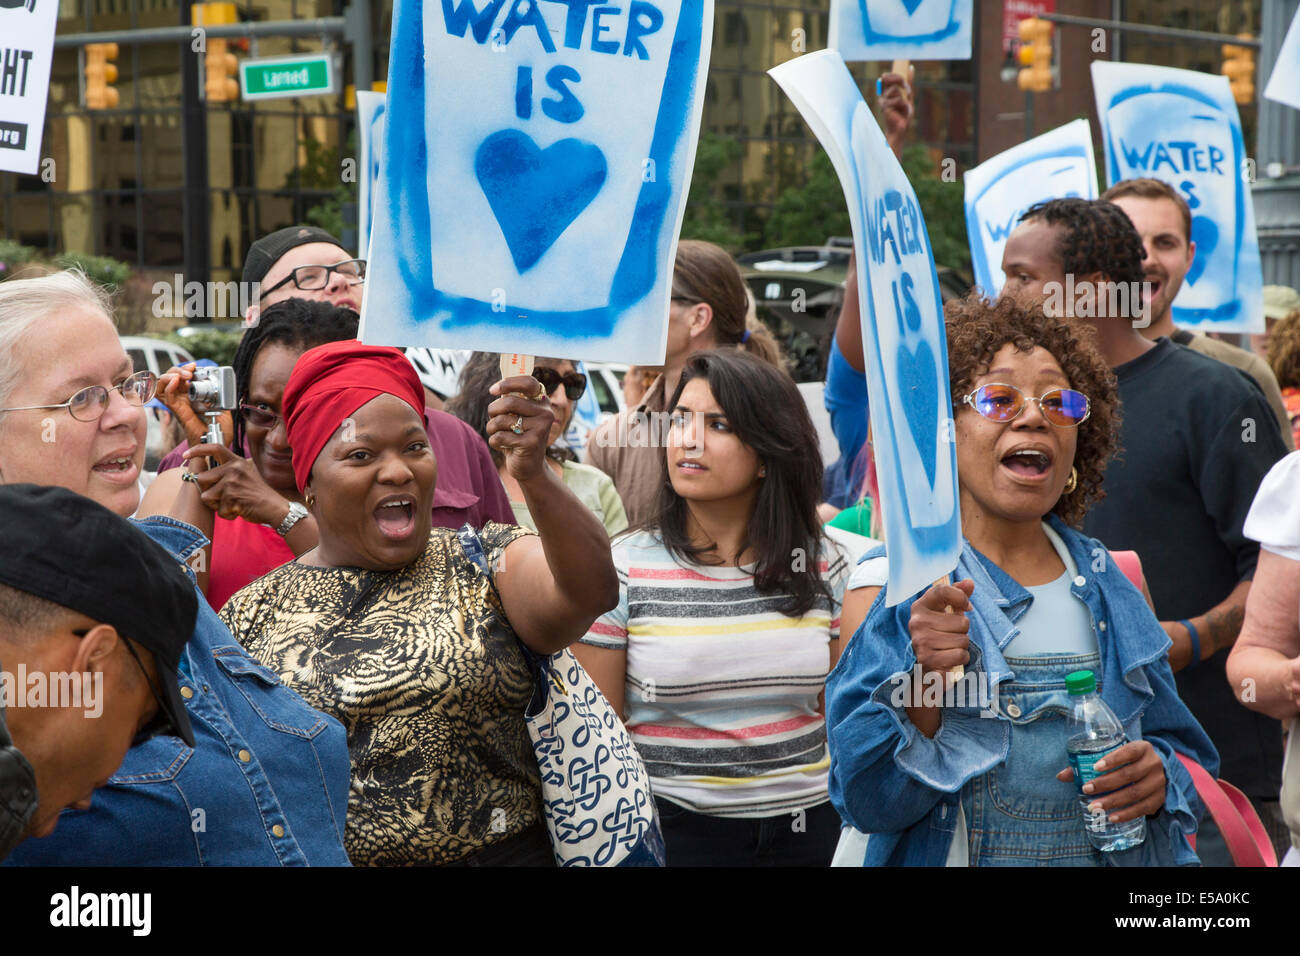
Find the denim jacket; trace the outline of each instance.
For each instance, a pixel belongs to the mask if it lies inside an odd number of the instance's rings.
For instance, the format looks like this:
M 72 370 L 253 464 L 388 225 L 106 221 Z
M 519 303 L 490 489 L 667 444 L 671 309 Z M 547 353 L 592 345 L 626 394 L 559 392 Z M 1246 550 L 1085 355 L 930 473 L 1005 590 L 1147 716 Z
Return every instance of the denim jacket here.
M 863 865 L 944 865 L 953 838 L 963 784 L 1002 763 L 1009 753 L 1011 726 L 1005 717 L 981 716 L 979 703 L 944 708 L 940 730 L 930 739 L 913 727 L 903 706 L 895 706 L 895 690 L 916 664 L 908 628 L 914 596 L 888 609 L 883 589 L 826 683 L 826 711 L 831 765 L 828 793 L 845 822 L 870 835 Z M 1149 740 L 1163 761 L 1167 784 L 1164 808 L 1148 821 L 1148 836 L 1140 848 L 1107 858 L 1108 863 L 1130 865 L 1195 865 L 1198 861 L 1186 837 L 1195 833 L 1201 809 L 1191 778 L 1173 752 L 1182 752 L 1217 776 L 1219 758 L 1210 740 L 1178 696 L 1166 656 L 1171 643 L 1146 602 L 1101 545 L 1050 515 L 1046 520 L 1066 546 L 1078 571 L 1070 591 L 1087 605 L 1101 656 L 1100 695 L 1123 723 L 1129 738 Z M 989 699 L 997 701 L 998 685 L 1014 676 L 1001 653 L 1019 632 L 1016 623 L 1034 600 L 1028 591 L 965 542 L 954 580 L 973 579 L 969 671 L 985 676 Z M 863 559 L 880 555 L 878 548 Z
M 338 865 L 350 865 L 343 844 L 350 771 L 345 730 L 336 719 L 313 709 L 275 675 L 244 652 L 204 599 L 200 599 L 195 631 L 182 656 L 178 679 L 196 739 L 194 750 L 174 736 L 157 736 L 130 750 L 108 785 L 95 791 L 90 811 L 64 810 L 51 837 L 24 842 L 6 861 L 6 865 Z M 193 527 L 165 516 L 138 521 L 136 525 L 183 563 L 207 540 Z

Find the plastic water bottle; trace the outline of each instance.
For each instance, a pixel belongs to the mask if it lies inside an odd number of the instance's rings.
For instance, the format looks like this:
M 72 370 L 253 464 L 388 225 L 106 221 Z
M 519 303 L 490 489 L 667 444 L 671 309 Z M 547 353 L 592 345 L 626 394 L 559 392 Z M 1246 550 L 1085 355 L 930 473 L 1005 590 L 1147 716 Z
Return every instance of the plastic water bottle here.
M 1096 691 L 1096 681 L 1092 670 L 1080 670 L 1067 675 L 1065 682 L 1073 704 L 1073 711 L 1068 720 L 1067 754 L 1080 794 L 1079 800 L 1086 833 L 1092 845 L 1103 852 L 1126 850 L 1141 844 L 1145 837 L 1145 817 L 1119 823 L 1108 821 L 1108 811 L 1092 813 L 1087 806 L 1101 794 L 1083 795 L 1082 786 L 1102 774 L 1094 769 L 1096 761 L 1128 742 L 1122 724 Z

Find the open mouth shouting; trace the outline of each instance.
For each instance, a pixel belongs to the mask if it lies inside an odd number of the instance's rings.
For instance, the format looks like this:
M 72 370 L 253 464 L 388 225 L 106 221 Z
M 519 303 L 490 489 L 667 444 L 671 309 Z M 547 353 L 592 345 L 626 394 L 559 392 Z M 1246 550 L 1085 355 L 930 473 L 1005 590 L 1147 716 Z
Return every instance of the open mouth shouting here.
M 1049 449 L 1039 445 L 1020 445 L 1001 458 L 1001 466 L 1012 474 L 1018 481 L 1035 483 L 1046 480 L 1050 476 L 1053 457 Z
M 408 493 L 384 497 L 373 511 L 374 519 L 382 535 L 389 540 L 400 541 L 409 538 L 416 528 L 416 498 Z

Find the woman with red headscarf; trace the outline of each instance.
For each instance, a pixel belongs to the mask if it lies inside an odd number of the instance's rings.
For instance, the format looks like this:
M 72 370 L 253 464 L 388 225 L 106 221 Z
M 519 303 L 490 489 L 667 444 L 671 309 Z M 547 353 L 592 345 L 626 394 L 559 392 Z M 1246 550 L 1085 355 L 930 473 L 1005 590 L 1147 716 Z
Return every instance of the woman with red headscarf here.
M 490 578 L 469 558 L 453 530 L 431 528 L 430 507 L 437 469 L 423 426 L 424 392 L 414 369 L 399 350 L 348 341 L 306 351 L 288 380 L 283 403 L 297 484 L 319 529 L 319 545 L 235 594 L 220 614 L 240 642 L 314 706 L 338 717 L 347 728 L 353 773 L 345 835 L 349 856 L 356 865 L 553 864 L 541 810 L 539 773 L 523 717 L 534 687 L 518 641 L 540 654 L 552 654 L 580 638 L 599 615 L 617 604 L 618 584 L 605 529 L 544 462 L 553 413 L 533 377 L 515 376 L 494 386 L 487 432 L 523 492 L 539 533 L 488 523 L 480 534 L 494 573 Z

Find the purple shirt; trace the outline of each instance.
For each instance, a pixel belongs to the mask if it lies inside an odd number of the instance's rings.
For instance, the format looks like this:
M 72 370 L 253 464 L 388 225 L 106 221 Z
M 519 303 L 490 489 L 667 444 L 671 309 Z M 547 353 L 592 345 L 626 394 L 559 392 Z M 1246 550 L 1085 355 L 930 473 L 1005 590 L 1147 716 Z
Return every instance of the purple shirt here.
M 486 444 L 472 427 L 454 416 L 442 411 L 425 409 L 425 423 L 431 448 L 437 463 L 437 478 L 433 496 L 432 517 L 434 527 L 457 529 L 467 523 L 476 528 L 490 521 L 511 525 L 517 524 L 508 498 Z M 161 460 L 158 469 L 160 473 L 182 465 L 182 456 L 188 447 L 188 442 L 183 442 Z

